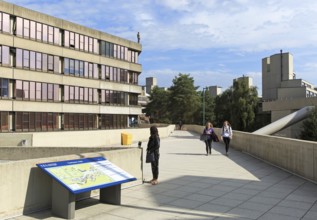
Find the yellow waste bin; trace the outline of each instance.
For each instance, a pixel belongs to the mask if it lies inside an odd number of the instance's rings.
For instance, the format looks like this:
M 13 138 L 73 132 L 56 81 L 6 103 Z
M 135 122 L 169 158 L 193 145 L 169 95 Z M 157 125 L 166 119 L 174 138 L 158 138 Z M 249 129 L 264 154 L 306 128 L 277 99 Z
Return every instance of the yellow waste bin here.
M 132 143 L 132 134 L 126 133 L 122 133 L 121 136 L 121 141 L 122 145 L 131 145 Z

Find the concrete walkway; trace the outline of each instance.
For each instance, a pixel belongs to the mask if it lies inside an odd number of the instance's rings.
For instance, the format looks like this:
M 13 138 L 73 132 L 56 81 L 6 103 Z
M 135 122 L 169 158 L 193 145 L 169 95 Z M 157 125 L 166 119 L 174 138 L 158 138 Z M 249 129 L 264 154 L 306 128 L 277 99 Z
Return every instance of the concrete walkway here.
M 223 155 L 224 148 L 222 143 L 215 143 L 211 156 L 206 156 L 204 143 L 198 140 L 198 136 L 186 131 L 175 131 L 171 137 L 161 140 L 161 149 L 159 185 L 153 186 L 149 184 L 139 185 L 122 190 L 122 206 L 117 206 L 99 203 L 97 197 L 76 203 L 75 219 L 114 220 L 132 219 L 141 220 L 154 220 L 189 219 L 193 220 L 204 219 L 281 219 L 290 220 L 294 219 L 317 220 L 317 185 L 267 164 L 243 153 L 230 149 L 229 157 Z M 25 216 L 17 217 L 16 220 L 35 219 L 59 219 L 51 215 L 50 210 Z M 150 164 L 144 164 L 144 176 L 147 180 L 151 178 Z M 142 143 L 145 148 L 146 143 Z

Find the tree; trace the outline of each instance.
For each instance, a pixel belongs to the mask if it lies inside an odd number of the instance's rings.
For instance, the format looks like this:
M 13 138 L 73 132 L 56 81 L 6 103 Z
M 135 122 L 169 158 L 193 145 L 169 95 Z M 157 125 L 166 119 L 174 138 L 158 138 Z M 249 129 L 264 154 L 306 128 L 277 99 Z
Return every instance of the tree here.
M 215 109 L 216 115 L 216 120 L 217 126 L 222 126 L 222 122 L 226 120 L 230 122 L 232 126 L 235 130 L 248 131 L 253 131 L 255 122 L 255 117 L 257 112 L 258 104 L 258 96 L 256 87 L 249 88 L 246 80 L 235 80 L 233 86 L 228 89 L 221 95 L 216 98 L 216 105 Z
M 247 85 L 247 80 L 236 80 L 233 85 L 232 98 L 231 102 L 232 104 L 231 111 L 232 109 L 231 120 L 232 125 L 236 130 L 247 131 L 251 131 L 253 128 L 258 105 L 258 96 L 257 92 L 256 87 L 249 88 L 248 83 Z
M 232 106 L 231 99 L 232 101 L 232 88 L 225 90 L 223 93 L 215 98 L 215 126 L 218 127 L 222 127 L 223 122 L 226 120 L 230 122 L 231 122 Z
M 205 123 L 209 121 L 210 122 L 215 126 L 215 98 L 213 98 L 208 91 L 202 92 L 200 93 L 201 101 L 202 99 L 201 109 L 199 109 L 200 114 L 196 114 L 200 116 L 199 120 L 195 123 L 200 124 L 202 124 L 203 121 L 205 121 Z M 203 100 L 205 100 L 205 120 L 203 120 L 204 115 L 203 112 Z
M 311 113 L 307 119 L 303 122 L 302 129 L 300 136 L 300 138 L 304 140 L 317 141 L 317 128 L 316 130 L 317 124 L 317 107 L 315 107 L 315 108 Z
M 186 123 L 193 123 L 195 120 L 195 115 L 200 107 L 201 108 L 200 102 L 200 98 L 196 90 L 199 88 L 194 86 L 194 82 L 193 78 L 188 75 L 190 74 L 183 74 L 179 73 L 179 75 L 173 79 L 173 85 L 169 88 L 170 92 L 170 102 L 169 106 L 170 114 L 174 123 L 180 120 L 184 121 Z
M 150 99 L 149 97 L 150 102 L 147 105 L 145 111 L 146 115 L 150 116 L 150 119 L 152 123 L 159 123 L 157 122 L 164 123 L 171 123 L 170 119 L 169 110 L 169 102 L 170 92 L 156 86 L 152 90 L 150 94 Z

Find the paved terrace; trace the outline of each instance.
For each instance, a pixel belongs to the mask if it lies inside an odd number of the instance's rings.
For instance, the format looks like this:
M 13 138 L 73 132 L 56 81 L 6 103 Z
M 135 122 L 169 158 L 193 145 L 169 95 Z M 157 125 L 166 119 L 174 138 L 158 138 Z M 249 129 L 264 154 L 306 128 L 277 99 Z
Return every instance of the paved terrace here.
M 115 220 L 134 219 L 141 220 L 156 219 L 154 220 L 189 219 L 195 220 L 202 219 L 284 219 L 288 220 L 297 219 L 317 220 L 317 185 L 242 153 L 231 149 L 228 157 L 224 155 L 224 148 L 222 143 L 213 144 L 214 148 L 211 156 L 205 156 L 205 147 L 203 142 L 199 141 L 198 136 L 186 131 L 175 131 L 171 137 L 161 140 L 160 181 L 159 185 L 153 186 L 149 184 L 139 185 L 122 190 L 122 206 L 117 206 L 98 203 L 98 197 L 76 203 L 75 219 L 87 219 L 102 220 L 106 219 Z M 59 219 L 51 215 L 50 210 L 25 216 L 17 217 L 16 220 L 35 219 Z M 151 179 L 150 164 L 144 164 L 144 175 L 145 179 Z M 142 147 L 147 147 L 145 142 Z

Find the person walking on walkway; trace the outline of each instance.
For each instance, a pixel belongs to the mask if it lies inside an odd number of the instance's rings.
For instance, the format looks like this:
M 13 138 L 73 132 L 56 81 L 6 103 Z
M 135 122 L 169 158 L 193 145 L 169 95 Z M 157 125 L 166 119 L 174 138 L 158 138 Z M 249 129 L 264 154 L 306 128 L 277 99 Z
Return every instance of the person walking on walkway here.
M 205 139 L 206 149 L 206 156 L 211 155 L 212 151 L 211 152 L 212 148 L 212 140 L 211 135 L 213 131 L 213 126 L 211 122 L 207 122 L 205 127 L 203 131 L 203 135 L 207 136 L 206 137 Z
M 226 156 L 228 156 L 229 147 L 230 141 L 232 138 L 233 134 L 232 129 L 228 121 L 224 121 L 223 126 L 221 132 L 221 140 L 223 140 L 225 144 Z
M 158 184 L 159 166 L 159 161 L 160 153 L 159 155 L 160 142 L 160 138 L 158 132 L 158 130 L 156 126 L 152 126 L 151 128 L 150 126 L 150 135 L 149 140 L 147 146 L 147 152 L 150 153 L 154 153 L 154 157 L 155 159 L 151 164 L 153 179 L 149 182 L 153 185 L 157 185 Z

